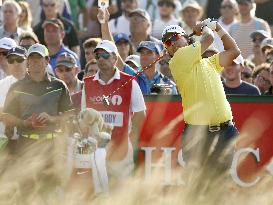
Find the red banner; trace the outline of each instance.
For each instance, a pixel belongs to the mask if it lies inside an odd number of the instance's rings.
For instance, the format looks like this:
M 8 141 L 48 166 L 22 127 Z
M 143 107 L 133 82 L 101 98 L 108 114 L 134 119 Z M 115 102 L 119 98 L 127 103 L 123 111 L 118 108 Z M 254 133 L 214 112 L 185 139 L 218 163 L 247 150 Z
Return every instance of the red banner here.
M 273 139 L 272 135 L 273 131 L 273 98 L 265 96 L 251 97 L 247 96 L 243 97 L 237 96 L 229 97 L 229 101 L 231 104 L 235 123 L 240 132 L 239 140 L 236 146 L 237 149 L 245 147 L 259 148 L 261 162 L 258 163 L 252 155 L 247 156 L 243 162 L 239 165 L 238 170 L 239 176 L 249 176 L 255 173 L 269 161 L 273 155 Z M 146 97 L 147 117 L 144 122 L 140 134 L 139 145 L 139 149 L 146 147 L 154 147 L 156 148 L 152 153 L 153 160 L 159 159 L 162 155 L 161 147 L 176 147 L 172 154 L 173 159 L 176 159 L 180 146 L 184 124 L 182 113 L 182 108 L 179 96 L 168 98 L 164 96 L 160 97 L 152 96 Z M 144 156 L 144 152 L 139 151 L 139 160 L 143 162 Z

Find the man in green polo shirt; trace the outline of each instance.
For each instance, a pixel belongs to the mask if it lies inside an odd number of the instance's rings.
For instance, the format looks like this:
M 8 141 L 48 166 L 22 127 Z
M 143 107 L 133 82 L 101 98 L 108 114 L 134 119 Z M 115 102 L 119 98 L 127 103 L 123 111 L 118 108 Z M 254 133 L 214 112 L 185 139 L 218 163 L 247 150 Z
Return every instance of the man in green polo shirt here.
M 56 138 L 56 133 L 59 128 L 59 123 L 63 117 L 69 113 L 68 111 L 72 111 L 72 105 L 68 90 L 64 83 L 46 72 L 46 67 L 49 61 L 48 52 L 47 48 L 43 45 L 39 44 L 34 44 L 29 49 L 27 53 L 27 59 L 28 71 L 25 77 L 13 85 L 8 92 L 3 111 L 4 115 L 3 117 L 4 121 L 8 127 L 17 127 L 17 130 L 20 137 L 20 143 L 26 141 L 33 141 L 42 139 L 46 139 L 50 140 Z M 6 131 L 7 136 L 9 136 L 8 129 Z
M 185 128 L 182 141 L 182 149 L 186 163 L 196 160 L 202 165 L 216 166 L 222 164 L 221 158 L 227 146 L 238 133 L 238 132 L 232 121 L 232 114 L 230 105 L 226 98 L 223 86 L 221 81 L 220 74 L 224 67 L 231 65 L 233 60 L 241 53 L 235 42 L 225 30 L 216 22 L 207 20 L 195 26 L 193 30 L 196 35 L 201 36 L 200 42 L 192 42 L 192 40 L 180 26 L 175 25 L 167 26 L 164 30 L 162 36 L 162 40 L 168 52 L 172 58 L 169 64 L 170 68 L 178 89 L 181 94 L 184 112 Z M 201 56 L 212 43 L 214 39 L 212 29 L 218 33 L 225 47 L 225 51 L 216 54 L 211 57 L 203 59 Z M 224 166 L 230 166 L 233 152 L 231 150 L 224 160 Z

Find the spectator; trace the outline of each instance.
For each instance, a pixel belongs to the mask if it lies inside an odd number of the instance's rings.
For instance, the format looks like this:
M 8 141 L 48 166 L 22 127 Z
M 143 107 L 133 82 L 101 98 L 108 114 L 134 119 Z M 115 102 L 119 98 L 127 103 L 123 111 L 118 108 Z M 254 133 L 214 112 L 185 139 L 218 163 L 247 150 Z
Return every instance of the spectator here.
M 109 25 L 110 31 L 114 34 L 120 33 L 124 33 L 128 35 L 128 36 L 130 35 L 129 20 L 129 15 L 131 12 L 132 11 L 138 8 L 138 1 L 136 0 L 122 0 L 122 14 L 120 17 L 113 19 L 109 21 Z
M 0 104 L 0 112 L 2 112 L 7 93 L 11 86 L 13 84 L 17 81 L 25 77 L 27 67 L 26 62 L 26 53 L 27 51 L 23 47 L 17 46 L 9 50 L 7 54 L 7 58 L 8 66 L 10 73 L 10 75 L 0 80 L 1 93 Z M 0 123 L 0 136 L 4 136 L 5 127 L 3 123 Z
M 72 22 L 71 9 L 70 5 L 68 0 L 56 0 L 55 2 L 58 6 L 58 12 L 62 17 L 71 22 Z M 45 12 L 42 8 L 40 18 L 41 20 L 45 20 L 46 16 L 45 17 Z M 42 1 L 44 0 L 41 0 L 41 5 L 42 3 Z
M 269 37 L 271 35 L 266 32 L 267 31 L 261 30 L 256 30 L 250 34 L 250 38 L 252 39 L 253 50 L 252 48 L 253 54 L 249 56 L 248 56 L 247 60 L 248 59 L 252 62 L 257 66 L 263 63 L 265 63 L 265 56 L 262 52 L 261 47 L 261 43 L 264 39 Z
M 45 42 L 49 51 L 50 59 L 49 57 L 49 62 L 53 69 L 54 70 L 56 66 L 56 61 L 59 55 L 64 52 L 67 52 L 73 55 L 77 61 L 77 65 L 80 67 L 79 59 L 78 58 L 76 54 L 68 48 L 63 45 L 63 41 L 65 33 L 64 32 L 64 27 L 62 23 L 59 19 L 53 19 L 49 20 L 45 20 L 42 26 L 44 28 L 44 32 Z
M 98 64 L 99 70 L 95 76 L 89 77 L 84 79 L 84 90 L 85 94 L 83 100 L 87 107 L 93 108 L 99 111 L 104 118 L 105 123 L 109 123 L 114 126 L 112 137 L 107 149 L 109 178 L 121 179 L 131 175 L 134 168 L 133 153 L 133 147 L 135 148 L 138 137 L 138 128 L 145 116 L 145 103 L 139 87 L 135 80 L 130 81 L 131 77 L 124 73 L 119 71 L 115 66 L 117 60 L 118 52 L 114 43 L 108 40 L 104 40 L 98 44 L 95 50 L 95 53 Z M 102 100 L 100 100 L 103 94 L 110 94 L 120 87 L 125 82 L 129 83 L 121 89 L 109 99 L 109 106 L 105 106 Z M 130 123 L 132 126 L 132 133 L 129 128 L 129 127 Z M 130 131 L 132 137 L 130 140 L 129 136 Z M 109 119 L 109 116 L 114 116 L 114 118 Z M 134 115 L 130 115 L 133 111 Z
M 243 67 L 244 60 L 241 55 L 232 61 L 235 62 L 231 65 L 225 68 L 223 72 L 224 76 L 223 86 L 226 94 L 231 94 L 250 95 L 260 95 L 260 93 L 259 89 L 255 86 L 251 84 L 241 80 L 241 71 Z
M 125 60 L 128 56 L 133 54 L 134 52 L 133 46 L 129 39 L 129 35 L 128 37 L 127 34 L 123 33 L 118 33 L 114 36 L 114 40 L 116 45 L 118 49 L 119 54 L 123 61 L 125 61 Z
M 21 8 L 17 2 L 13 0 L 7 0 L 3 3 L 2 7 L 3 17 L 3 24 L 0 28 L 0 38 L 7 37 L 14 39 L 16 41 L 18 40 L 19 36 L 22 32 L 23 30 L 18 26 L 19 20 L 19 16 L 21 13 Z
M 147 11 L 151 18 L 151 22 L 153 23 L 155 19 L 159 18 L 159 11 L 158 4 L 158 0 L 138 0 L 139 8 L 140 8 Z M 179 13 L 181 9 L 181 2 L 185 1 L 183 0 L 174 0 L 175 6 L 176 8 L 175 13 L 175 17 L 178 18 L 179 18 Z
M 268 91 L 271 85 L 269 72 L 270 64 L 265 63 L 256 67 L 254 71 L 253 72 L 253 79 L 254 85 L 258 87 L 262 95 Z
M 83 44 L 83 46 L 84 52 L 85 60 L 88 62 L 94 59 L 95 59 L 95 57 L 94 50 L 99 42 L 101 42 L 101 39 L 99 38 L 91 38 L 87 39 Z
M 172 90 L 171 94 L 173 95 L 177 95 L 177 91 L 176 88 L 175 83 L 158 71 L 157 72 L 156 67 L 154 63 L 153 65 L 149 67 L 149 69 L 144 70 L 144 72 L 138 77 L 143 80 L 144 84 L 140 84 L 140 86 L 141 90 L 144 95 L 148 95 L 151 93 L 151 89 L 154 85 L 159 84 L 164 84 L 172 86 Z M 160 49 L 158 45 L 154 42 L 150 41 L 145 41 L 141 42 L 136 51 L 140 53 L 140 63 L 142 68 L 144 68 L 149 65 L 153 62 L 159 57 L 160 53 Z
M 201 6 L 194 0 L 188 0 L 182 5 L 182 9 L 180 12 L 181 17 L 183 21 L 182 23 L 182 27 L 186 32 L 186 33 L 190 34 L 193 32 L 193 28 L 201 18 L 203 14 L 203 10 Z M 195 36 L 195 39 L 197 40 L 201 39 L 199 37 Z
M 130 39 L 135 49 L 139 45 L 141 41 L 152 41 L 162 45 L 160 41 L 154 37 L 150 35 L 151 23 L 150 17 L 148 13 L 144 10 L 140 9 L 135 9 L 137 10 L 132 11 L 129 16 L 130 18 L 130 30 L 131 34 Z
M 87 77 L 92 76 L 96 74 L 99 68 L 98 69 L 97 61 L 98 60 L 94 59 L 90 61 L 86 64 L 84 73 L 84 77 Z
M 137 55 L 130 55 L 125 59 L 125 63 L 127 64 L 137 72 L 139 71 L 141 66 L 140 63 L 140 57 Z
M 79 41 L 77 37 L 77 33 L 75 28 L 72 23 L 63 17 L 60 16 L 58 12 L 58 5 L 60 4 L 56 4 L 60 1 L 48 0 L 42 0 L 42 7 L 45 13 L 45 20 L 41 20 L 33 29 L 39 40 L 41 44 L 46 44 L 45 36 L 44 35 L 44 31 L 43 27 L 44 21 L 51 19 L 58 19 L 62 22 L 64 29 L 63 28 L 64 33 L 63 42 L 67 47 L 74 52 L 79 56 L 80 56 L 80 52 Z
M 249 36 L 253 31 L 258 30 L 264 30 L 271 34 L 271 32 L 269 26 L 267 22 L 252 15 L 251 12 L 254 8 L 254 0 L 238 0 L 240 17 L 240 21 L 231 26 L 229 31 L 231 36 L 234 38 L 237 44 L 241 51 L 243 57 L 246 58 L 254 52 L 252 52 L 251 43 L 251 39 Z
M 36 43 L 39 43 L 38 36 L 37 38 L 36 34 L 31 31 L 26 31 L 22 33 L 19 37 L 19 39 L 18 44 L 23 47 L 27 50 L 28 50 L 28 48 L 32 45 Z
M 255 69 L 255 65 L 250 61 L 246 59 L 245 61 L 244 59 L 244 63 L 241 73 L 241 80 L 247 82 L 251 84 L 253 84 L 252 74 L 254 69 Z
M 15 41 L 14 40 L 10 38 L 5 37 L 0 39 L 0 80 L 4 78 L 8 75 L 9 75 L 9 71 L 7 61 L 6 56 L 9 50 L 17 45 Z
M 26 1 L 19 1 L 18 3 L 20 6 L 22 11 L 19 17 L 19 21 L 18 26 L 24 30 L 27 31 L 32 31 L 32 16 L 31 11 L 29 5 Z
M 65 53 L 62 53 L 58 56 L 55 69 L 56 76 L 65 83 L 69 91 L 69 94 L 72 95 L 82 90 L 83 82 L 80 81 L 77 77 L 77 75 L 80 69 L 77 65 L 77 64 L 76 60 L 72 54 L 64 52 Z
M 39 42 L 38 38 L 34 32 L 30 31 L 26 31 L 22 33 L 19 37 L 19 42 L 18 44 L 28 50 L 30 46 L 35 45 L 33 44 L 39 43 Z M 54 76 L 55 75 L 53 70 L 50 64 L 48 64 L 46 68 L 46 71 L 50 74 Z
M 152 35 L 158 39 L 161 39 L 162 32 L 167 25 L 178 25 L 179 23 L 179 21 L 174 17 L 174 13 L 176 6 L 175 1 L 173 0 L 160 0 L 158 1 L 159 13 L 159 17 L 155 19 L 154 23 L 153 21 Z
M 218 20 L 219 24 L 227 31 L 229 31 L 230 27 L 235 23 L 237 22 L 236 16 L 237 17 L 239 12 L 238 9 L 238 2 L 237 4 L 236 0 L 223 0 L 221 4 L 220 11 L 221 15 L 219 19 Z M 224 49 L 223 44 L 221 40 L 217 34 L 216 33 L 214 43 L 214 47 L 220 51 L 223 51 Z

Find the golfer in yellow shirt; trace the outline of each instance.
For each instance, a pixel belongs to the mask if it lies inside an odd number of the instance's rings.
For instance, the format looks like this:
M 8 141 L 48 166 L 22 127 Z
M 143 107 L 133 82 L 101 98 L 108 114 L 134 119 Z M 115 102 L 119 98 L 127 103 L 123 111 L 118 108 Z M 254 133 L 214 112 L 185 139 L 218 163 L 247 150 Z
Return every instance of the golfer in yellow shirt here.
M 223 86 L 221 81 L 220 74 L 224 67 L 231 65 L 234 60 L 241 53 L 235 42 L 225 30 L 216 22 L 211 22 L 209 19 L 194 26 L 195 35 L 201 36 L 200 42 L 193 42 L 189 36 L 180 26 L 174 25 L 167 26 L 164 30 L 162 36 L 162 40 L 171 58 L 169 65 L 178 89 L 182 97 L 182 101 L 184 113 L 184 119 L 186 124 L 183 135 L 182 144 L 182 150 L 184 155 L 184 159 L 188 162 L 190 158 L 197 155 L 202 165 L 204 162 L 215 163 L 223 152 L 229 143 L 238 133 L 238 132 L 232 121 L 232 114 L 230 105 L 226 98 Z M 211 57 L 204 59 L 201 58 L 202 53 L 213 43 L 214 37 L 212 29 L 220 36 L 225 47 L 225 51 L 216 54 Z M 225 165 L 230 165 L 231 160 L 233 152 L 229 152 L 231 153 L 225 161 Z M 211 144 L 215 145 L 211 152 Z

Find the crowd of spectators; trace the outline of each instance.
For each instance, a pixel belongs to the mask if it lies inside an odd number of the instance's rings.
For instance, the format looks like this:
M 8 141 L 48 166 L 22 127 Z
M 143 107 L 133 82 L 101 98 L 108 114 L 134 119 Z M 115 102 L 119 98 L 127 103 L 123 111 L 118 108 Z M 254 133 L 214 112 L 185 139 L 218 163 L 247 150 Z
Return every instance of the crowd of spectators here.
M 231 68 L 226 68 L 222 75 L 223 83 L 227 94 L 261 95 L 271 93 L 273 83 L 271 74 L 272 68 L 272 56 L 273 40 L 271 36 L 273 15 L 269 13 L 273 1 L 247 0 L 231 0 L 215 1 L 213 5 L 211 0 L 152 0 L 148 1 L 138 0 L 111 0 L 108 9 L 110 16 L 109 27 L 122 61 L 118 61 L 117 66 L 120 70 L 133 75 L 149 64 L 159 56 L 164 55 L 162 59 L 149 70 L 144 71 L 138 78 L 140 86 L 144 95 L 151 94 L 150 89 L 156 84 L 168 84 L 173 86 L 171 94 L 179 94 L 176 90 L 168 64 L 170 57 L 164 50 L 161 40 L 161 34 L 166 25 L 181 25 L 188 34 L 192 34 L 192 27 L 198 22 L 207 17 L 216 19 L 230 34 L 235 40 L 241 51 L 242 59 Z M 90 75 L 98 70 L 93 51 L 102 38 L 101 28 L 97 18 L 98 12 L 98 1 L 92 0 L 75 1 L 71 0 L 48 0 L 34 1 L 30 0 L 22 1 L 5 0 L 1 7 L 0 39 L 5 43 L 0 45 L 1 52 L 0 59 L 0 78 L 2 79 L 10 74 L 4 59 L 6 48 L 4 37 L 13 39 L 17 44 L 27 48 L 37 42 L 45 45 L 49 49 L 50 62 L 47 69 L 50 73 L 57 76 L 55 70 L 57 58 L 64 52 L 73 55 L 77 63 L 77 71 L 72 73 L 81 81 L 84 75 Z M 224 50 L 221 40 L 215 32 L 215 39 L 213 45 L 202 56 L 209 57 L 218 52 Z M 148 50 L 154 53 L 154 58 L 149 58 Z M 160 75 L 163 81 L 154 80 Z M 199 41 L 198 36 L 193 36 L 194 40 Z M 244 88 L 249 86 L 254 89 Z

